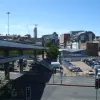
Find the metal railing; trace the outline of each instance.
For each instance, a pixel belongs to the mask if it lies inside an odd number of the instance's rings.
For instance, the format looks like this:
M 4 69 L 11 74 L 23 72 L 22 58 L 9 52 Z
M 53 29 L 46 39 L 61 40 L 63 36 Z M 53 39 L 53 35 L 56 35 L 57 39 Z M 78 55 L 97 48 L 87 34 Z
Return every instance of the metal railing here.
M 73 61 L 81 61 L 85 59 L 95 59 L 100 60 L 100 56 L 94 57 L 91 56 L 87 57 L 63 57 L 62 60 Z

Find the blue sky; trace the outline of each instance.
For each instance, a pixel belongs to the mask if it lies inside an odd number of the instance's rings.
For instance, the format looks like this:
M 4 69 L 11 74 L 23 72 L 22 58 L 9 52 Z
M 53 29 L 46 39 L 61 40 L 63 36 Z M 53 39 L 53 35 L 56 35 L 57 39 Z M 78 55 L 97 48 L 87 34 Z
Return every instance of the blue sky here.
M 44 34 L 50 34 L 55 31 L 60 35 L 61 34 L 66 33 L 70 31 L 79 30 L 86 30 L 93 31 L 96 35 L 100 35 L 100 0 L 0 0 L 0 33 L 5 34 L 7 33 L 7 16 L 6 12 L 11 12 L 10 17 L 10 34 L 17 34 L 24 35 L 28 33 L 30 33 L 33 37 L 33 32 L 34 24 L 38 24 L 38 37 L 42 36 Z

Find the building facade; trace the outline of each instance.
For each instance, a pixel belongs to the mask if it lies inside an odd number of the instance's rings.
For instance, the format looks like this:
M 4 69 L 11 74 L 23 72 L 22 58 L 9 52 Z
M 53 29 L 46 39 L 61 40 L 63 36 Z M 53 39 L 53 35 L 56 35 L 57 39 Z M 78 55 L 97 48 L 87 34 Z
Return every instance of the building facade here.
M 34 32 L 34 38 L 37 39 L 37 27 L 35 25 Z
M 91 31 L 71 31 L 70 34 L 70 40 L 73 42 L 82 42 L 83 43 L 89 41 L 93 41 L 95 38 L 95 34 Z
M 54 43 L 52 44 L 59 45 L 59 42 L 58 35 L 55 31 L 53 34 L 45 35 L 42 36 L 42 40 L 43 44 L 49 40 L 50 40 Z
M 59 42 L 60 48 L 66 48 L 70 41 L 70 34 L 66 33 L 61 35 L 60 34 Z
M 98 56 L 99 47 L 98 43 L 94 42 L 87 42 L 86 47 L 87 54 L 90 56 Z

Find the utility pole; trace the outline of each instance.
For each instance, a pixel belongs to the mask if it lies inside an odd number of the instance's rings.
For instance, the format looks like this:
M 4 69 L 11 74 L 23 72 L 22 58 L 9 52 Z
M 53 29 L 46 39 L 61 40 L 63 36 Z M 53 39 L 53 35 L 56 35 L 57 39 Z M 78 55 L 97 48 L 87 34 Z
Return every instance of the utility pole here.
M 8 15 L 8 36 L 9 34 L 9 16 L 10 12 L 5 13 Z M 7 39 L 8 41 L 8 37 L 7 35 Z

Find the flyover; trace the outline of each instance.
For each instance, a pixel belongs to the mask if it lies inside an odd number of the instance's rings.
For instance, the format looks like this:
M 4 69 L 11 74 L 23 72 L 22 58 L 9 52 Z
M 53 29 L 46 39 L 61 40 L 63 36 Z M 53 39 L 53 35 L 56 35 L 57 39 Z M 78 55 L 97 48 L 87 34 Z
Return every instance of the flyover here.
M 14 67 L 14 61 L 19 60 L 20 69 L 20 73 L 24 72 L 23 71 L 23 65 L 22 67 L 23 63 L 23 59 L 28 57 L 31 55 L 27 54 L 26 55 L 22 53 L 24 52 L 22 51 L 27 50 L 25 51 L 29 50 L 33 50 L 34 52 L 34 59 L 36 59 L 36 51 L 39 50 L 44 50 L 47 48 L 43 47 L 37 46 L 26 44 L 19 43 L 13 42 L 11 42 L 0 40 L 0 50 L 4 51 L 3 52 L 3 56 L 1 57 L 0 58 L 0 64 L 3 64 L 4 66 L 5 75 L 6 79 L 9 79 L 9 62 L 13 62 L 12 63 Z M 17 50 L 18 51 L 18 55 L 12 56 L 10 56 L 10 51 L 13 50 Z

